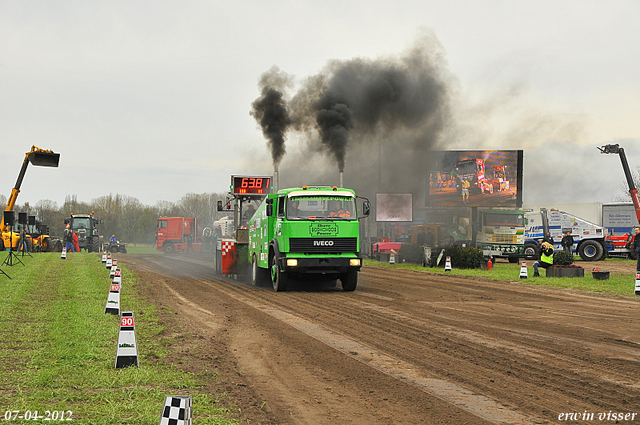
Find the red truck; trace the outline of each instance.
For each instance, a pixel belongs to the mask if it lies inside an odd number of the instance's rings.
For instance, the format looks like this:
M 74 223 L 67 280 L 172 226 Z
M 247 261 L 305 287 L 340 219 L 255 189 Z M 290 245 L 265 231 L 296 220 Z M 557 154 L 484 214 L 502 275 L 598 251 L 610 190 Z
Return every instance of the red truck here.
M 156 234 L 156 250 L 162 251 L 166 254 L 172 254 L 178 252 L 201 252 L 203 243 L 201 239 L 197 237 L 197 219 L 192 217 L 162 217 L 158 219 Z

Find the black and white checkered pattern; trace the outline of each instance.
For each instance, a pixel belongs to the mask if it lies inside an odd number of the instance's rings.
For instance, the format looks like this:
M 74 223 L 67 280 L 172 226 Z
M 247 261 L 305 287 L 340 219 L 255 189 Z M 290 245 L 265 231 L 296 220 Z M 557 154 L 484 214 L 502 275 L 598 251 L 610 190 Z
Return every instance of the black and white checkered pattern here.
M 192 407 L 192 400 L 190 396 L 166 396 L 163 410 L 159 425 L 192 425 L 191 411 Z

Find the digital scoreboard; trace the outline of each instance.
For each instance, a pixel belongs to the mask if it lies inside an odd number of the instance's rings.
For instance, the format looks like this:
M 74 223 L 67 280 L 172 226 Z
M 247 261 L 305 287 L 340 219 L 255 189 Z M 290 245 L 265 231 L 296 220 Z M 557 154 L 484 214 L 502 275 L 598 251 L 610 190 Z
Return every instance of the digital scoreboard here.
M 272 180 L 270 176 L 232 176 L 231 188 L 234 195 L 266 195 L 270 193 Z

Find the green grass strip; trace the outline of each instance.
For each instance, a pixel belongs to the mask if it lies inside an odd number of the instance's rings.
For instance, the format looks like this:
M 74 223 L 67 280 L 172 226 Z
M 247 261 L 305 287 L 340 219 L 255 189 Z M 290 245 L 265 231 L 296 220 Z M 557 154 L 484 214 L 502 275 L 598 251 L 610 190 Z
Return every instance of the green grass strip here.
M 544 269 L 540 268 L 541 277 L 533 278 L 533 261 L 527 261 L 528 267 L 528 279 L 519 279 L 521 265 L 500 262 L 494 265 L 493 270 L 469 269 L 454 269 L 450 272 L 445 273 L 443 267 L 436 267 L 432 268 L 408 263 L 392 264 L 366 259 L 363 265 L 387 268 L 394 268 L 451 275 L 480 277 L 495 280 L 501 280 L 518 281 L 524 284 L 569 288 L 592 292 L 613 294 L 627 296 L 634 296 L 635 280 L 635 274 L 631 273 L 626 274 L 610 274 L 610 280 L 597 280 L 593 278 L 590 269 L 584 269 L 584 278 L 546 278 Z M 614 259 L 599 262 L 599 270 L 607 270 L 607 263 L 626 262 L 634 260 Z M 576 261 L 575 265 L 580 265 L 580 261 Z
M 135 292 L 136 278 L 125 269 L 123 273 L 123 286 L 121 309 L 134 312 L 140 368 L 114 369 L 120 317 L 104 313 L 110 281 L 107 271 L 96 254 L 69 254 L 67 260 L 60 260 L 60 253 L 41 253 L 22 259 L 25 265 L 1 266 L 12 278 L 0 275 L 0 287 L 4 296 L 0 308 L 0 406 L 0 419 L 4 419 L 5 411 L 19 410 L 21 414 L 28 410 L 45 416 L 45 411 L 72 411 L 72 423 L 87 424 L 117 424 L 146 425 L 159 422 L 165 395 L 191 395 L 194 400 L 194 419 L 197 424 L 236 424 L 231 412 L 211 396 L 198 392 L 202 385 L 195 376 L 163 362 L 154 363 L 145 359 L 165 357 L 167 343 L 159 335 L 162 330 L 155 308 Z M 1 253 L 0 262 L 7 254 Z

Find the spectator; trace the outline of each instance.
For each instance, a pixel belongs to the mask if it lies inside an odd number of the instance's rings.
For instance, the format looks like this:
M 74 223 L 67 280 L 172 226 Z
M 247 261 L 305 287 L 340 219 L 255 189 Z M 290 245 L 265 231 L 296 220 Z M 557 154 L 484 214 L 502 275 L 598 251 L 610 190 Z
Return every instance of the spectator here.
M 553 246 L 547 242 L 543 242 L 541 246 L 540 255 L 539 260 L 533 263 L 534 273 L 534 277 L 539 277 L 540 275 L 538 269 L 539 266 L 545 269 L 553 265 L 553 257 L 554 253 Z
M 73 245 L 75 251 L 73 252 L 80 252 L 80 249 L 78 241 L 78 234 L 76 229 L 73 233 L 72 237 Z
M 635 252 L 635 253 L 637 260 L 637 265 L 636 270 L 640 272 L 640 226 L 637 226 L 634 228 L 635 234 L 632 241 L 630 245 L 630 251 Z
M 73 238 L 72 233 L 70 229 L 70 225 L 68 224 L 67 223 L 64 233 L 65 250 L 68 252 L 74 252 L 73 243 Z
M 548 230 L 546 234 L 543 238 L 543 242 L 546 242 L 553 246 L 554 242 L 552 236 L 551 236 L 549 231 Z
M 572 236 L 570 231 L 567 231 L 561 241 L 561 245 L 563 249 L 563 251 L 571 253 L 572 252 L 572 248 L 574 244 L 574 240 Z

